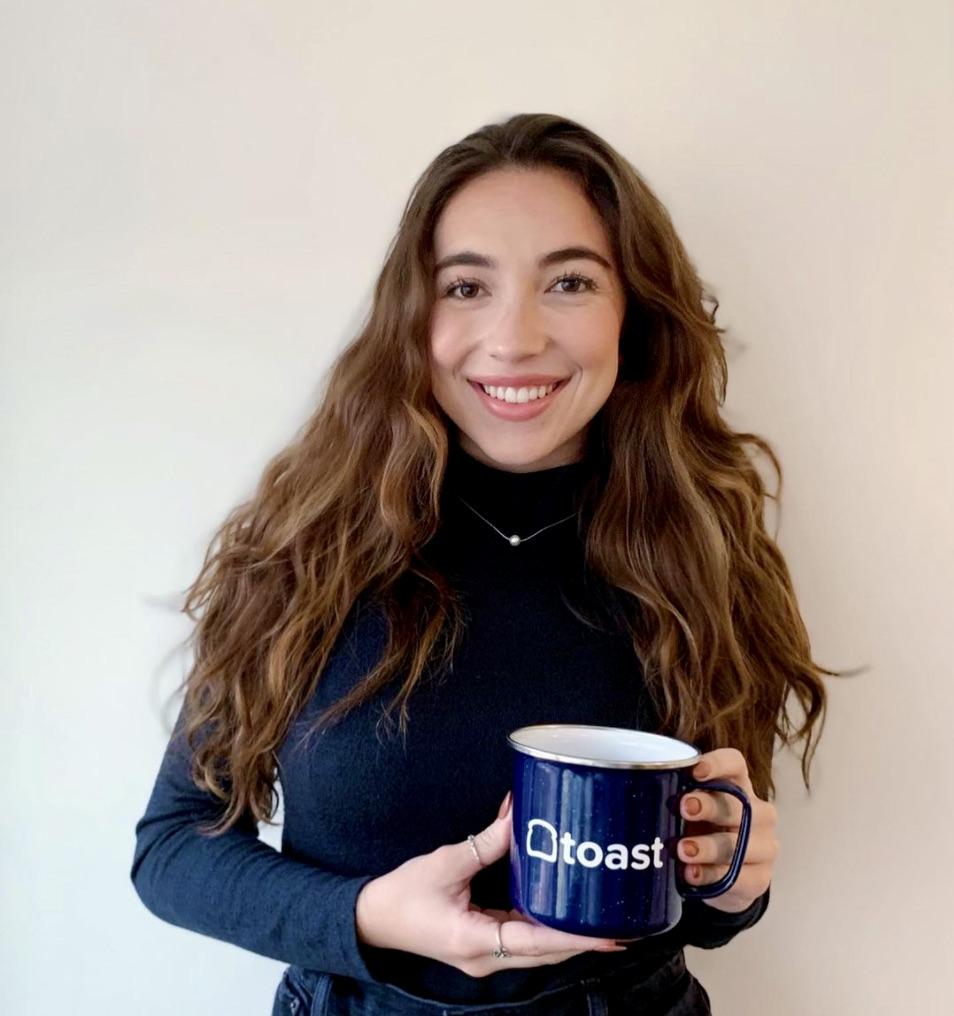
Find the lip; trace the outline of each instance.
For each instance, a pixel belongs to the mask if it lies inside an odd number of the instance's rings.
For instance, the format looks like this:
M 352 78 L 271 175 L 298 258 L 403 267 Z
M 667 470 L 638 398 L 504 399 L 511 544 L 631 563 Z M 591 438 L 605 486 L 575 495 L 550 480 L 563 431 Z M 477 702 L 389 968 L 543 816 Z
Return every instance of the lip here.
M 524 403 L 508 403 L 494 399 L 486 393 L 478 382 L 472 380 L 468 382 L 487 409 L 500 418 L 515 421 L 521 421 L 533 418 L 546 411 L 564 388 L 568 379 L 561 380 L 555 389 L 548 396 Z

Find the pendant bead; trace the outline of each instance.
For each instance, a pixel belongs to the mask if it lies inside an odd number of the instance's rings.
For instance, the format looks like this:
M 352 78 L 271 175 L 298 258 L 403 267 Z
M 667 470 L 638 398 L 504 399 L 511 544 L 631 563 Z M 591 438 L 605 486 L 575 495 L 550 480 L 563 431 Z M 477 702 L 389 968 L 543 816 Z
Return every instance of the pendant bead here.
M 560 523 L 575 517 L 576 513 L 572 513 L 555 522 L 543 527 L 523 538 L 515 534 L 508 537 L 504 532 L 500 530 L 468 503 L 463 497 L 458 498 L 473 512 L 493 529 L 512 546 L 515 547 Z

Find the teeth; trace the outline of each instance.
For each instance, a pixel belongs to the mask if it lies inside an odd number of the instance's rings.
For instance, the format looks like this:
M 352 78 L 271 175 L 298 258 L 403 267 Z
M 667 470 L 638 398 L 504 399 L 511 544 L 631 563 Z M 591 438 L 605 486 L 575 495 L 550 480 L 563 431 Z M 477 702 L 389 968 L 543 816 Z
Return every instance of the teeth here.
M 559 382 L 543 386 L 539 386 L 527 388 L 499 387 L 481 385 L 484 391 L 493 398 L 510 403 L 522 403 L 535 400 L 550 394 Z

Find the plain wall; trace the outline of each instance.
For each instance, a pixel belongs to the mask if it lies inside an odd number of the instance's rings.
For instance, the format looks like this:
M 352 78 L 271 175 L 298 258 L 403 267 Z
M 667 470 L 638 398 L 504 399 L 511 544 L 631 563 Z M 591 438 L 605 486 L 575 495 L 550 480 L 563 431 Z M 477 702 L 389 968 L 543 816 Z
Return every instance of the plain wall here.
M 175 612 L 176 595 L 193 580 L 213 530 L 312 410 L 324 369 L 358 325 L 411 184 L 439 150 L 480 125 L 523 110 L 564 113 L 592 127 L 633 162 L 664 201 L 704 280 L 718 296 L 732 372 L 724 415 L 733 426 L 766 436 L 785 468 L 779 535 L 819 663 L 834 669 L 871 665 L 863 677 L 829 681 L 830 711 L 807 795 L 793 753 L 777 758 L 780 852 L 766 918 L 722 949 L 686 953 L 720 1015 L 783 1016 L 954 1012 L 950 784 L 954 455 L 952 274 L 954 267 L 952 8 L 949 2 L 486 3 L 464 8 L 435 3 L 21 2 L 4 4 L 0 72 L 5 156 L 0 161 L 0 238 L 2 599 L 0 1011 L 14 1015 L 267 1013 L 282 964 L 161 922 L 144 909 L 128 880 L 134 837 L 174 715 L 158 709 L 183 674 L 187 620 Z

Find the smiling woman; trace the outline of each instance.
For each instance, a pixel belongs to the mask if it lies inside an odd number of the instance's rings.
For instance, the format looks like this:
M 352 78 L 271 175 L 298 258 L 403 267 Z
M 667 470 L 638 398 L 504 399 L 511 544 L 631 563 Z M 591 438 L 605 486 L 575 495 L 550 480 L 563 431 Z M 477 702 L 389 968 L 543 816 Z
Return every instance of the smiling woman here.
M 721 334 L 694 269 L 664 208 L 634 167 L 608 143 L 572 119 L 541 113 L 484 126 L 438 154 L 413 189 L 379 278 L 368 322 L 333 364 L 323 400 L 298 436 L 266 466 L 255 493 L 222 523 L 185 601 L 196 652 L 181 711 L 137 833 L 131 876 L 142 901 L 162 919 L 290 964 L 275 997 L 275 1011 L 429 1013 L 449 1004 L 462 1014 L 498 1004 L 524 1016 L 587 1012 L 707 1012 L 705 992 L 684 967 L 683 946 L 717 947 L 757 922 L 765 911 L 776 854 L 773 747 L 804 740 L 804 780 L 825 709 L 824 669 L 814 662 L 785 561 L 762 521 L 767 494 L 749 452 L 762 451 L 782 471 L 766 440 L 731 429 L 719 413 L 727 381 Z M 504 797 L 512 778 L 507 732 L 541 722 L 621 726 L 669 735 L 699 747 L 711 776 L 736 784 L 751 801 L 751 827 L 740 875 L 724 896 L 687 900 L 678 926 L 612 955 L 614 943 L 540 926 L 512 907 L 508 889 L 509 812 Z M 708 884 L 722 878 L 738 838 L 740 808 L 730 794 L 698 790 L 683 804 L 691 838 L 679 846 L 687 880 Z M 280 779 L 285 817 L 281 853 L 257 839 L 258 824 L 273 816 Z M 398 709 L 400 744 L 380 736 Z M 798 727 L 787 712 L 792 693 L 806 714 Z

